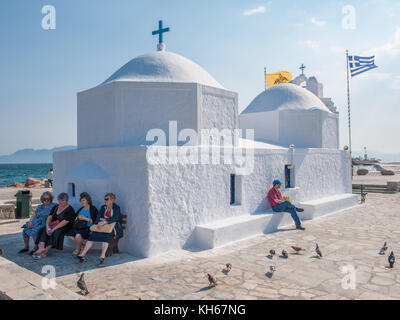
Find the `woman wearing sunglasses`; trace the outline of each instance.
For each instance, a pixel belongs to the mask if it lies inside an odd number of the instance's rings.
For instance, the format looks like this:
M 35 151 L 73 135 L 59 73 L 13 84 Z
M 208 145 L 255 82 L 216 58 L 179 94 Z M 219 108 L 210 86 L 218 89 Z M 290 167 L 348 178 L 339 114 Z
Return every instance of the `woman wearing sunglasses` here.
M 88 240 L 86 244 L 84 249 L 81 254 L 77 256 L 81 262 L 84 262 L 87 253 L 93 245 L 94 242 L 102 242 L 102 248 L 101 255 L 99 259 L 99 263 L 102 264 L 104 261 L 106 252 L 108 248 L 109 244 L 113 238 L 120 239 L 123 235 L 122 227 L 119 222 L 120 214 L 120 207 L 114 203 L 116 198 L 113 193 L 107 193 L 104 198 L 105 204 L 101 208 L 96 220 L 95 225 L 91 227 L 91 231 L 94 226 L 98 230 L 107 229 L 107 225 L 113 225 L 115 226 L 108 232 L 101 231 L 103 232 L 94 231 L 89 235 Z
M 29 220 L 21 227 L 24 228 L 22 234 L 24 241 L 25 247 L 18 252 L 20 253 L 24 253 L 29 251 L 29 242 L 31 237 L 36 241 L 37 236 L 40 230 L 45 226 L 47 218 L 53 208 L 56 204 L 53 201 L 53 196 L 51 192 L 47 191 L 41 195 L 40 199 L 41 203 L 36 209 Z M 29 253 L 31 254 L 37 250 L 39 246 L 35 245 L 34 249 Z

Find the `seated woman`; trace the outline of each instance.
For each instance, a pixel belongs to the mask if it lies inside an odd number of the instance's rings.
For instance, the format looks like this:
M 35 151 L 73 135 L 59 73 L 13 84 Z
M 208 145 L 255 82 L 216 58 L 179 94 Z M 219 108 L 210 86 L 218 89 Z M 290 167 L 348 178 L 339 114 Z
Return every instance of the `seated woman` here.
M 31 236 L 35 242 L 37 240 L 37 236 L 39 232 L 46 224 L 46 220 L 52 209 L 56 205 L 53 201 L 53 196 L 51 192 L 47 191 L 41 195 L 40 200 L 42 203 L 37 207 L 35 211 L 32 215 L 30 219 L 22 228 L 24 228 L 22 234 L 24 241 L 25 247 L 18 252 L 20 253 L 29 252 L 29 243 Z M 37 250 L 38 246 L 35 244 L 34 250 L 29 253 L 31 254 Z
M 101 265 L 104 261 L 106 252 L 110 243 L 114 236 L 119 240 L 123 235 L 122 227 L 119 222 L 120 212 L 120 207 L 114 203 L 116 198 L 113 193 L 107 193 L 104 199 L 106 204 L 102 206 L 95 223 L 100 228 L 108 224 L 115 223 L 115 227 L 113 229 L 110 233 L 98 232 L 93 232 L 89 235 L 88 240 L 82 253 L 77 256 L 81 262 L 84 262 L 87 253 L 93 245 L 94 242 L 102 242 L 102 250 L 101 255 L 99 259 Z
M 38 236 L 39 248 L 32 256 L 35 259 L 40 259 L 45 257 L 51 248 L 55 248 L 59 250 L 63 250 L 63 240 L 65 235 L 69 230 L 71 228 L 72 224 L 76 217 L 74 209 L 68 204 L 68 196 L 65 192 L 58 195 L 58 205 L 54 206 L 49 215 L 46 221 L 46 226 L 40 230 Z
M 83 248 L 83 240 L 86 240 L 88 238 L 90 231 L 89 229 L 93 224 L 96 220 L 98 213 L 97 208 L 92 204 L 92 200 L 90 196 L 87 192 L 80 193 L 80 201 L 82 206 L 76 213 L 77 216 L 75 220 L 72 228 L 68 231 L 67 235 L 71 241 L 76 242 L 77 248 L 73 251 L 72 255 L 75 256 L 79 254 Z

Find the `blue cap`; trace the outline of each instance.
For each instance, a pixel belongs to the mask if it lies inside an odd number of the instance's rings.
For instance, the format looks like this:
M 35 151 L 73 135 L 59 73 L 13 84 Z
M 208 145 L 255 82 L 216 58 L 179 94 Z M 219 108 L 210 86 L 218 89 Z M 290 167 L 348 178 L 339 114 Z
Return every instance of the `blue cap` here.
M 282 185 L 282 182 L 279 180 L 277 179 L 273 181 L 273 182 L 274 187 L 277 183 L 278 184 Z

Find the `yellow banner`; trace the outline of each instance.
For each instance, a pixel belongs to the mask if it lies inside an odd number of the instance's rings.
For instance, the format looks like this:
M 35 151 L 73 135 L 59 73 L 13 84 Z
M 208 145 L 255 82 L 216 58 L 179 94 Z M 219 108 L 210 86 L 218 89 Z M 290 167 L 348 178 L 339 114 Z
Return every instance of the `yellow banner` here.
M 267 85 L 267 89 L 268 88 L 281 83 L 287 83 L 291 81 L 292 79 L 292 74 L 286 71 L 280 71 L 282 72 L 278 72 L 270 74 L 266 74 Z

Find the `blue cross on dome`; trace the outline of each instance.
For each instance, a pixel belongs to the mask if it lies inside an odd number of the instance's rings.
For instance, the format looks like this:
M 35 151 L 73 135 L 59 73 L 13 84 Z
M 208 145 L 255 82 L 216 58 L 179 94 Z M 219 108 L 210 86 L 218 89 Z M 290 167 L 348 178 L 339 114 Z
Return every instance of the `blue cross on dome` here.
M 152 35 L 157 35 L 158 33 L 159 38 L 159 42 L 157 46 L 157 50 L 160 51 L 166 50 L 165 49 L 165 45 L 163 41 L 163 33 L 169 32 L 170 30 L 170 28 L 169 27 L 165 28 L 163 28 L 163 23 L 161 19 L 159 22 L 159 29 L 154 31 L 152 31 Z

